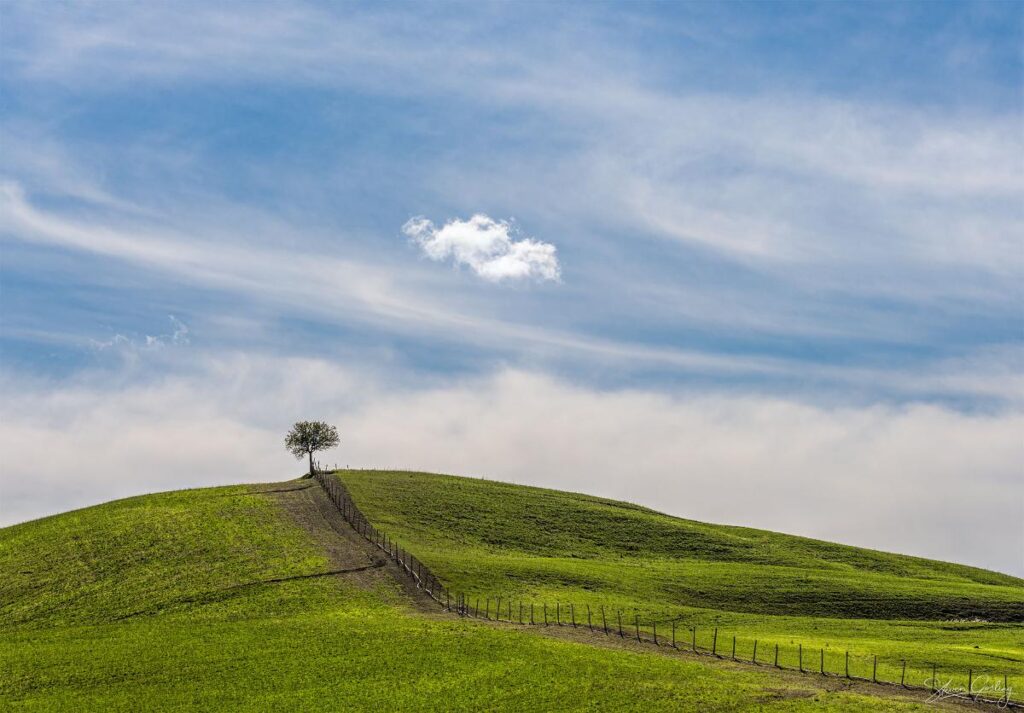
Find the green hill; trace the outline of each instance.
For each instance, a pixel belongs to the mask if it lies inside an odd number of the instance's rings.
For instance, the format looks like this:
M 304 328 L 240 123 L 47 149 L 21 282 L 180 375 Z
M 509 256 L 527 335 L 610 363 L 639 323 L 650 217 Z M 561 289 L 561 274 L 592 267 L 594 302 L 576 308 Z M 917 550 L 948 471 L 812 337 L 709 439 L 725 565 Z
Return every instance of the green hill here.
M 597 607 L 663 622 L 674 619 L 683 631 L 695 626 L 701 644 L 708 647 L 716 627 L 722 642 L 737 636 L 738 657 L 751 658 L 755 638 L 763 648 L 780 643 L 782 662 L 795 667 L 798 644 L 815 654 L 811 666 L 817 670 L 823 648 L 828 671 L 843 671 L 848 650 L 854 674 L 871 676 L 875 656 L 879 656 L 879 677 L 899 681 L 903 659 L 908 661 L 907 681 L 920 683 L 930 678 L 933 663 L 941 674 L 965 685 L 969 668 L 979 675 L 1024 677 L 1024 580 L 971 567 L 862 549 L 754 529 L 714 525 L 671 517 L 639 506 L 588 496 L 476 479 L 406 472 L 341 471 L 338 475 L 370 521 L 407 547 L 452 589 L 468 593 L 470 599 L 515 601 Z
M 428 604 L 388 562 L 354 533 L 311 480 L 279 484 L 203 489 L 132 498 L 0 529 L 0 709 L 21 710 L 376 710 L 770 710 L 932 710 L 900 694 L 880 699 L 876 690 L 836 679 L 824 679 L 652 651 L 556 628 L 547 631 L 461 619 Z M 402 536 L 441 575 L 466 588 L 489 589 L 501 582 L 510 561 L 522 560 L 515 584 L 521 594 L 588 593 L 624 603 L 629 589 L 625 578 L 606 590 L 601 570 L 582 583 L 575 580 L 581 570 L 560 570 L 559 561 L 624 562 L 641 557 L 619 542 L 601 543 L 600 529 L 565 530 L 532 553 L 519 548 L 532 540 L 525 533 L 515 540 L 498 522 L 518 518 L 480 491 L 478 509 L 411 517 Z M 421 507 L 433 508 L 460 492 L 456 479 L 408 474 L 344 474 L 368 513 L 399 523 L 403 488 L 417 481 Z M 961 585 L 1017 591 L 1017 580 L 952 568 L 945 576 Z M 660 518 L 642 509 L 607 502 L 608 507 Z M 546 491 L 521 490 L 522 498 L 557 496 Z M 442 552 L 444 546 L 463 549 L 465 558 Z M 1001 612 L 1013 599 L 990 598 Z M 558 541 L 579 540 L 559 554 Z M 650 599 L 648 607 L 665 606 L 660 599 Z M 669 557 L 665 548 L 651 562 Z M 466 479 L 470 488 L 488 485 Z M 449 532 L 449 517 L 459 524 Z

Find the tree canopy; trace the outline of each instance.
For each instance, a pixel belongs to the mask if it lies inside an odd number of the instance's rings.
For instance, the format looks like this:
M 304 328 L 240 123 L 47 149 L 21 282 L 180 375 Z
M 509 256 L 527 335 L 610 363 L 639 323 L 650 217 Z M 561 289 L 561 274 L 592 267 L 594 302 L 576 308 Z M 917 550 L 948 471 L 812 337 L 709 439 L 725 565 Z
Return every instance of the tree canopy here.
M 285 441 L 286 448 L 298 459 L 308 456 L 311 476 L 313 473 L 313 464 L 312 453 L 336 447 L 340 441 L 336 427 L 321 421 L 300 421 L 295 423 L 286 436 Z

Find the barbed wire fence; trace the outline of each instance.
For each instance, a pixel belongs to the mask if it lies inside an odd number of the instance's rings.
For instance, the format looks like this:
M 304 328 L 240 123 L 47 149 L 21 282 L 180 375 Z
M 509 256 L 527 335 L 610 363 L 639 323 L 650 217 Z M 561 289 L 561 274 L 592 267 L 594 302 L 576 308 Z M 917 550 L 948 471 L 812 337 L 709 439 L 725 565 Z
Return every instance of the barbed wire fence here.
M 721 636 L 718 627 L 679 626 L 682 617 L 643 621 L 637 612 L 623 620 L 623 610 L 561 602 L 550 603 L 519 600 L 510 597 L 479 595 L 449 590 L 430 569 L 386 532 L 376 528 L 362 512 L 341 480 L 315 463 L 313 476 L 342 515 L 355 531 L 398 565 L 416 586 L 447 611 L 464 617 L 523 626 L 570 627 L 608 636 L 749 665 L 870 683 L 929 693 L 933 699 L 956 698 L 1013 709 L 1024 709 L 1024 701 L 1013 696 L 1009 675 L 996 676 L 968 669 L 967 673 L 943 671 L 935 664 L 910 667 L 912 671 L 931 670 L 931 676 L 922 684 L 907 682 L 908 660 L 900 659 L 897 664 L 874 655 L 855 654 L 826 647 L 807 648 L 801 643 L 786 645 L 730 632 Z M 892 674 L 899 670 L 899 680 L 884 678 L 879 672 L 879 663 Z
M 317 464 L 313 476 L 348 523 L 362 536 L 401 567 L 405 573 L 412 578 L 417 588 L 421 589 L 447 610 L 452 610 L 451 593 L 431 571 L 410 552 L 397 543 L 389 534 L 380 530 L 371 524 L 355 503 L 345 486 L 329 471 L 321 470 Z

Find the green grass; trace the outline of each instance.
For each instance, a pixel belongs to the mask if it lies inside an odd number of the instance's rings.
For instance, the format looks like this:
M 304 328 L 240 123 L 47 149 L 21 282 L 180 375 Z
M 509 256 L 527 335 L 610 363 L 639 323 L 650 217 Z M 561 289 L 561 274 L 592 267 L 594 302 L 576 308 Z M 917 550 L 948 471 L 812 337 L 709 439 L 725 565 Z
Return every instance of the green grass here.
M 248 617 L 231 623 L 207 619 L 196 624 L 174 617 L 156 617 L 125 623 L 16 632 L 0 641 L 4 672 L 0 677 L 0 702 L 14 710 L 167 710 L 193 708 L 209 710 L 358 710 L 362 711 L 475 710 L 772 711 L 926 711 L 930 707 L 845 693 L 824 693 L 811 681 L 804 685 L 781 681 L 764 673 L 721 670 L 697 663 L 623 651 L 612 651 L 458 621 L 438 621 L 412 615 L 391 606 L 348 602 L 316 614 Z
M 118 621 L 143 615 L 186 612 L 191 616 L 216 616 L 223 610 L 237 617 L 259 610 L 270 600 L 279 612 L 310 611 L 334 589 L 321 582 L 299 588 L 286 582 L 270 587 L 238 588 L 243 585 L 263 580 L 328 571 L 327 557 L 310 546 L 304 532 L 284 520 L 270 497 L 250 494 L 246 485 L 174 492 L 126 499 L 10 527 L 0 531 L 0 627 L 69 625 Z
M 1009 676 L 1024 688 L 1024 580 L 971 567 L 862 549 L 753 529 L 713 525 L 675 518 L 633 505 L 588 496 L 473 479 L 405 472 L 342 471 L 338 474 L 370 521 L 405 545 L 452 589 L 477 597 L 543 603 L 575 603 L 581 616 L 583 605 L 623 611 L 626 621 L 678 619 L 679 640 L 690 640 L 689 627 L 696 627 L 699 646 L 711 648 L 714 627 L 719 628 L 719 649 L 731 654 L 732 636 L 737 636 L 737 657 L 751 658 L 754 640 L 759 639 L 759 660 L 771 661 L 775 644 L 781 645 L 780 664 L 797 667 L 797 646 L 803 644 L 807 668 L 818 669 L 823 648 L 828 670 L 843 671 L 845 652 L 850 651 L 852 675 L 871 676 L 874 654 L 879 658 L 879 678 L 899 681 L 901 659 L 908 659 L 907 683 L 925 683 L 935 663 L 941 678 L 965 684 L 969 668 L 977 675 Z
M 353 710 L 359 711 L 482 710 L 804 711 L 929 710 L 920 704 L 822 690 L 818 679 L 796 680 L 766 671 L 744 671 L 698 661 L 596 647 L 412 610 L 394 581 L 365 590 L 339 577 L 272 582 L 266 580 L 326 571 L 331 565 L 316 543 L 269 496 L 253 494 L 244 486 L 162 494 L 119 501 L 0 530 L 0 710 Z

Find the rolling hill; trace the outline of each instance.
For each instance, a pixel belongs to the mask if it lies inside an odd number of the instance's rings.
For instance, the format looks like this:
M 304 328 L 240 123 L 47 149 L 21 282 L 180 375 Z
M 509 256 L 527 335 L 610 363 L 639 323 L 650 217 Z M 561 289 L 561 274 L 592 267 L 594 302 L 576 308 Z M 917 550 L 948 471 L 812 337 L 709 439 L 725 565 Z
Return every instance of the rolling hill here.
M 270 710 L 755 710 L 933 710 L 916 696 L 858 684 L 654 652 L 626 642 L 463 619 L 441 611 L 345 523 L 315 482 L 301 480 L 277 484 L 203 489 L 136 497 L 0 529 L 0 708 L 16 710 Z M 666 607 L 737 622 L 775 621 L 780 630 L 809 633 L 814 622 L 833 622 L 844 633 L 863 625 L 871 636 L 891 636 L 907 625 L 937 637 L 933 645 L 945 646 L 972 629 L 944 632 L 935 621 L 839 620 L 813 608 L 810 594 L 786 617 L 706 606 L 726 587 L 727 570 L 719 570 L 719 582 L 679 598 L 658 585 L 662 565 L 816 568 L 818 559 L 842 570 L 867 557 L 864 571 L 885 600 L 906 577 L 886 567 L 908 567 L 926 586 L 904 588 L 905 595 L 940 609 L 982 591 L 992 614 L 1012 620 L 1022 584 L 1018 580 L 967 568 L 886 557 L 850 550 L 842 561 L 821 543 L 787 555 L 783 540 L 742 530 L 762 544 L 749 553 L 712 526 L 686 525 L 690 535 L 673 534 L 669 523 L 651 549 L 649 578 L 635 576 L 646 545 L 643 537 L 608 536 L 618 517 L 674 520 L 633 506 L 578 496 L 443 476 L 346 471 L 340 475 L 368 514 L 381 521 L 452 585 L 471 591 L 503 591 L 531 597 L 587 597 L 662 612 Z M 1003 638 L 1010 655 L 1019 657 L 1020 626 L 973 624 L 987 651 Z M 701 555 L 700 528 L 721 535 L 713 557 Z M 579 503 L 562 525 L 552 525 L 542 502 L 560 512 L 567 502 Z M 754 590 L 757 572 L 736 579 L 736 587 Z M 906 615 L 909 605 L 896 594 L 889 605 Z M 533 520 L 522 519 L 531 499 L 537 501 Z M 606 509 L 610 518 L 597 518 L 586 508 Z M 770 557 L 795 558 L 778 565 Z
M 813 669 L 821 665 L 817 653 L 824 651 L 826 671 L 844 671 L 848 651 L 854 675 L 871 676 L 877 655 L 879 679 L 900 681 L 903 660 L 907 661 L 906 681 L 922 683 L 931 678 L 933 664 L 944 679 L 966 685 L 968 675 L 1024 677 L 1024 580 L 972 567 L 862 549 L 766 531 L 709 524 L 672 517 L 635 505 L 583 495 L 476 479 L 419 473 L 345 470 L 337 474 L 371 522 L 410 549 L 448 586 L 472 599 L 516 601 L 598 607 L 646 620 L 675 621 L 680 629 L 696 628 L 696 635 L 707 648 L 716 627 L 723 642 L 736 635 L 738 655 L 750 660 L 756 638 L 762 647 L 781 645 L 781 663 L 797 667 L 798 646 L 814 653 Z

